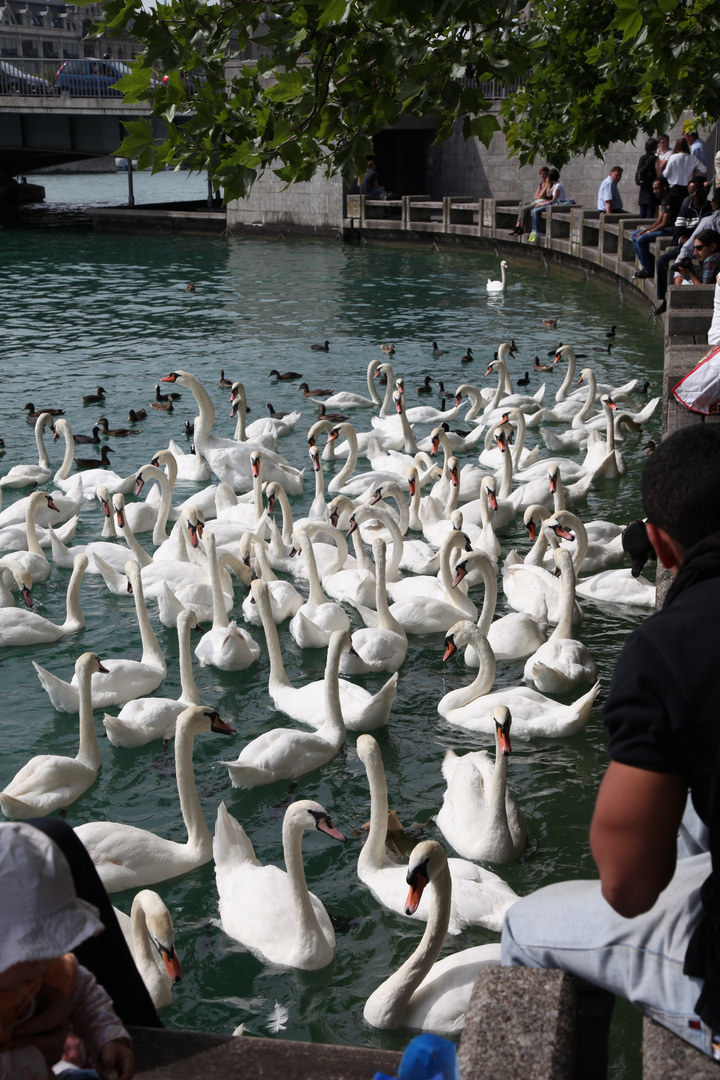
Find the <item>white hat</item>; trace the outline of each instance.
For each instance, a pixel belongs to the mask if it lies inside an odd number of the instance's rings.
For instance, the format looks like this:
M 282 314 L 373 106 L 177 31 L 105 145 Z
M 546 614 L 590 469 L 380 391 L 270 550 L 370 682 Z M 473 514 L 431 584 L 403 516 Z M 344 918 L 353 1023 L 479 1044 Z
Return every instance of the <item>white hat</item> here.
M 42 831 L 24 822 L 0 823 L 0 956 L 0 973 L 19 962 L 51 959 L 69 951 L 86 939 L 105 930 L 96 907 L 76 897 L 70 866 L 60 848 Z

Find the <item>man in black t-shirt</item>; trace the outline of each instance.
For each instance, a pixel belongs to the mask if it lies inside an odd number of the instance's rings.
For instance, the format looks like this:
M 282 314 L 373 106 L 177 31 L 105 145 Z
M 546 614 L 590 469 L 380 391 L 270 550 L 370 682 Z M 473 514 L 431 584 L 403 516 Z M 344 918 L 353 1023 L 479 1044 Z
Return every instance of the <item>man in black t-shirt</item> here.
M 563 882 L 540 890 L 509 908 L 503 931 L 503 964 L 566 969 L 579 978 L 578 1077 L 593 1080 L 607 1075 L 607 1036 L 615 994 L 621 994 L 650 1016 L 711 1057 L 720 1053 L 720 918 L 720 728 L 720 668 L 717 630 L 720 590 L 720 427 L 708 424 L 692 426 L 667 438 L 646 462 L 641 486 L 648 537 L 659 558 L 675 577 L 663 607 L 628 636 L 616 667 L 604 711 L 611 760 L 599 789 L 590 832 L 591 849 L 600 873 L 600 881 Z M 677 845 L 679 827 L 695 818 L 696 847 Z
M 379 197 L 379 193 L 384 190 L 381 186 L 379 180 L 379 174 L 376 169 L 374 160 L 369 159 L 367 169 L 360 183 L 360 194 L 372 197 Z

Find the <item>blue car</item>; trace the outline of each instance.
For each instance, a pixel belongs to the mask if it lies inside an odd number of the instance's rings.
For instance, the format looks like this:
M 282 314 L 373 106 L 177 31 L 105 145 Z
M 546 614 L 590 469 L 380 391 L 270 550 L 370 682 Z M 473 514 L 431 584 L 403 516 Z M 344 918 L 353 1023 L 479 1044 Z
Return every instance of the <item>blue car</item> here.
M 65 61 L 56 73 L 56 84 L 58 91 L 78 96 L 101 97 L 121 97 L 121 91 L 111 88 L 126 74 L 131 72 L 130 66 L 120 61 L 85 58 Z

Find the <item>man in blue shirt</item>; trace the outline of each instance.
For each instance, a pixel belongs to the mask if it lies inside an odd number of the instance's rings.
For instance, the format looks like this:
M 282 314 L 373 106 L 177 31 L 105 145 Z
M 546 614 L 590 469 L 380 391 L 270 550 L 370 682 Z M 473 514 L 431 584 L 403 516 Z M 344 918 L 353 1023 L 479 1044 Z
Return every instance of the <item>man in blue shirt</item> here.
M 704 140 L 699 137 L 697 131 L 693 130 L 687 133 L 686 138 L 689 145 L 691 154 L 697 157 L 707 169 L 708 165 L 708 157 L 707 146 Z
M 618 188 L 618 184 L 622 178 L 623 170 L 620 166 L 615 166 L 611 168 L 609 175 L 603 181 L 600 186 L 598 193 L 597 209 L 609 213 L 619 213 L 623 212 L 623 206 L 621 197 Z

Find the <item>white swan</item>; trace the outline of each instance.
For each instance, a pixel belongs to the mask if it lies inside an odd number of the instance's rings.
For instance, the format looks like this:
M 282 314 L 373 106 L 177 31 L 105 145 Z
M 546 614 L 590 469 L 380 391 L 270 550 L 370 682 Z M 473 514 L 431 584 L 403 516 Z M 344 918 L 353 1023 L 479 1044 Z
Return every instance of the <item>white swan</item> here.
M 357 874 L 381 904 L 397 914 L 410 914 L 416 921 L 428 920 L 431 904 L 426 897 L 411 914 L 403 906 L 403 884 L 405 877 L 405 868 L 390 860 L 386 848 L 386 839 L 388 819 L 388 796 L 386 779 L 379 746 L 371 735 L 360 735 L 357 741 L 357 753 L 366 770 L 370 789 L 371 815 L 369 832 L 358 859 Z M 460 934 L 467 925 L 478 925 L 496 931 L 501 931 L 504 913 L 518 897 L 513 889 L 496 874 L 464 859 L 452 858 L 448 863 L 453 883 L 453 894 L 450 906 L 449 929 L 450 934 Z
M 33 583 L 45 581 L 49 577 L 51 570 L 50 564 L 38 542 L 36 527 L 36 515 L 40 507 L 44 506 L 51 510 L 57 509 L 52 497 L 43 491 L 34 491 L 25 504 L 25 527 L 27 542 L 27 550 L 18 550 L 9 555 L 3 556 L 0 560 L 0 564 L 7 563 L 8 559 L 12 559 L 20 563 L 31 576 Z
M 157 893 L 151 890 L 142 890 L 134 896 L 130 916 L 114 908 L 115 914 L 136 965 L 156 1009 L 164 1009 L 172 1003 L 172 986 L 182 978 L 182 968 L 175 947 L 174 927 L 168 909 Z
M 12 467 L 6 475 L 0 479 L 0 488 L 12 488 L 16 489 L 33 485 L 43 485 L 51 478 L 52 474 L 49 464 L 49 458 L 43 440 L 43 430 L 46 425 L 52 425 L 52 417 L 50 413 L 45 412 L 39 415 L 35 423 L 35 436 L 38 453 L 38 465 L 20 464 Z
M 319 730 L 327 723 L 327 712 L 321 705 L 323 690 L 327 693 L 327 671 L 324 679 L 311 682 L 297 689 L 292 685 L 285 672 L 277 630 L 270 614 L 267 588 L 263 582 L 255 580 L 251 588 L 262 619 L 270 661 L 268 691 L 276 708 L 297 721 Z M 340 680 L 338 692 L 345 726 L 348 730 L 367 731 L 386 725 L 396 693 L 398 677 L 395 673 L 375 695 L 347 680 Z M 347 649 L 351 647 L 350 635 L 345 631 L 347 643 Z M 331 640 L 331 644 L 337 634 L 343 631 L 334 631 Z M 327 665 L 331 661 L 328 653 Z
M 367 374 L 367 386 L 370 397 L 368 398 L 354 392 L 342 391 L 323 399 L 321 403 L 329 409 L 340 409 L 367 408 L 381 406 L 382 402 L 377 392 L 375 381 L 375 373 L 382 362 L 373 359 L 368 365 Z
M 185 874 L 212 860 L 212 838 L 202 812 L 194 777 L 192 755 L 195 735 L 205 732 L 235 734 L 234 729 L 222 721 L 216 711 L 200 706 L 192 706 L 180 714 L 177 721 L 175 743 L 176 778 L 181 812 L 188 836 L 186 844 L 168 840 L 150 831 L 122 823 L 107 821 L 90 822 L 76 827 L 75 832 L 90 855 L 108 893 L 147 886 Z
M 601 398 L 601 402 L 606 421 L 606 434 L 604 438 L 599 430 L 593 430 L 589 437 L 586 455 L 583 462 L 583 467 L 593 472 L 595 476 L 605 479 L 617 479 L 627 474 L 627 465 L 622 451 L 615 448 L 615 434 L 613 412 L 617 407 L 610 395 L 604 394 Z
M 183 449 L 174 439 L 170 439 L 167 450 L 176 460 L 178 472 L 178 477 L 181 481 L 199 483 L 206 483 L 212 480 L 212 473 L 207 462 L 201 453 L 192 445 L 190 453 L 186 453 Z
M 33 604 L 32 593 L 32 579 L 30 575 L 16 560 L 9 559 L 4 563 L 0 565 L 0 608 L 13 608 L 17 605 L 12 591 L 19 591 L 27 608 L 32 608 Z
M 269 417 L 263 417 L 246 426 L 247 400 L 244 384 L 238 381 L 233 383 L 231 388 L 230 399 L 232 405 L 231 416 L 237 416 L 235 436 L 235 440 L 244 442 L 249 439 L 263 447 L 275 451 L 277 447 L 277 439 L 292 432 L 301 415 L 299 411 L 288 412 L 281 418 Z
M 503 259 L 500 264 L 501 274 L 501 281 L 490 279 L 487 280 L 486 289 L 489 292 L 500 292 L 505 290 L 506 284 L 506 276 L 505 272 L 508 268 L 508 263 Z
M 371 1026 L 383 1029 L 408 1028 L 428 1030 L 444 1035 L 456 1035 L 462 1030 L 472 991 L 479 972 L 486 965 L 500 963 L 500 944 L 487 944 L 456 952 L 435 963 L 444 943 L 448 927 L 453 886 L 444 849 L 435 841 L 425 841 L 415 847 L 410 857 L 406 880 L 410 887 L 405 906 L 406 914 L 412 914 L 420 901 L 426 884 L 430 886 L 431 912 L 420 944 L 400 968 L 375 990 L 365 1003 L 363 1017 Z
M 346 436 L 349 447 L 347 460 L 341 471 L 328 482 L 328 491 L 334 493 L 341 493 L 354 497 L 364 494 L 371 485 L 380 483 L 387 480 L 397 480 L 397 472 L 372 470 L 360 473 L 356 476 L 352 476 L 357 465 L 358 453 L 358 439 L 354 426 L 348 422 L 341 422 L 332 429 L 328 436 L 328 441 L 333 442 L 338 439 L 340 435 Z M 399 441 L 399 447 L 405 443 L 401 433 Z
M 60 418 L 55 424 L 56 437 L 63 435 L 66 447 L 62 465 L 53 478 L 53 482 L 67 492 L 74 491 L 77 485 L 82 489 L 83 497 L 88 500 L 95 498 L 97 485 L 105 485 L 111 494 L 119 492 L 129 494 L 133 490 L 135 483 L 135 473 L 123 478 L 111 470 L 100 467 L 85 470 L 70 477 L 70 472 L 74 459 L 74 440 L 69 421 Z
M 576 594 L 592 602 L 652 608 L 656 607 L 656 587 L 644 576 L 633 577 L 631 569 L 623 569 L 605 570 L 576 584 Z
M 438 704 L 438 711 L 451 725 L 475 732 L 494 733 L 493 708 L 497 705 L 505 705 L 511 709 L 516 734 L 525 738 L 533 736 L 562 737 L 577 733 L 585 726 L 600 685 L 599 681 L 585 694 L 570 705 L 561 705 L 534 690 L 522 686 L 506 687 L 490 693 L 495 677 L 495 659 L 486 639 L 474 623 L 462 621 L 452 626 L 446 637 L 444 660 L 448 659 L 462 646 L 472 644 L 479 658 L 479 673 L 471 684 L 446 694 Z
M 243 549 L 249 551 L 252 546 L 261 578 L 267 585 L 273 621 L 278 624 L 294 616 L 304 603 L 304 598 L 290 582 L 276 577 L 270 565 L 264 542 L 254 532 L 245 532 L 242 537 Z M 255 626 L 261 625 L 261 619 L 253 597 L 250 593 L 243 601 L 242 608 L 246 621 Z
M 301 648 L 325 648 L 329 643 L 331 635 L 335 630 L 350 631 L 350 621 L 347 614 L 338 603 L 329 600 L 323 592 L 318 573 L 311 535 L 312 529 L 310 523 L 304 528 L 299 528 L 293 535 L 293 546 L 304 554 L 309 583 L 309 598 L 294 614 L 289 625 L 290 634 Z
M 376 609 L 378 621 L 377 627 L 360 628 L 352 634 L 352 651 L 342 654 L 340 669 L 344 674 L 365 674 L 386 671 L 392 673 L 397 671 L 406 658 L 408 643 L 405 631 L 389 611 L 387 599 L 385 566 L 386 560 L 386 547 L 383 538 L 373 540 L 373 554 L 376 566 Z
M 305 830 L 315 829 L 344 843 L 347 838 L 334 826 L 328 814 L 318 802 L 301 800 L 291 804 L 285 812 L 282 833 L 286 872 L 273 865 L 261 865 L 243 828 L 227 811 L 223 802 L 219 806 L 213 845 L 221 924 L 225 932 L 267 963 L 307 970 L 319 970 L 331 962 L 334 956 L 335 936 L 331 921 L 321 901 L 308 891 L 302 859 L 302 837 Z
M 178 370 L 160 380 L 188 387 L 194 395 L 198 406 L 199 414 L 196 418 L 194 435 L 196 447 L 203 455 L 218 479 L 226 481 L 236 491 L 248 491 L 251 485 L 250 453 L 254 447 L 250 443 L 221 438 L 212 434 L 212 428 L 215 418 L 215 410 L 209 395 L 200 381 L 187 371 Z M 289 493 L 295 495 L 301 494 L 303 473 L 291 467 L 283 457 L 262 447 L 266 479 L 280 481 Z
M 555 562 L 560 572 L 561 600 L 560 619 L 550 638 L 527 660 L 524 669 L 524 679 L 535 684 L 542 693 L 568 694 L 583 682 L 594 682 L 597 678 L 597 668 L 586 645 L 572 637 L 572 618 L 575 595 L 575 574 L 571 555 L 567 550 L 560 548 L 554 551 Z
M 442 807 L 436 816 L 437 824 L 446 839 L 457 852 L 465 858 L 507 864 L 518 858 L 526 847 L 527 837 L 525 817 L 507 786 L 508 761 L 511 750 L 510 736 L 511 718 L 510 710 L 504 706 L 496 706 L 493 710 L 496 744 L 495 760 L 484 750 L 459 757 L 452 749 L 447 750 L 442 766 L 442 772 L 447 784 Z
M 230 621 L 227 613 L 216 552 L 214 533 L 209 529 L 204 532 L 203 541 L 207 554 L 213 600 L 213 621 L 212 628 L 204 634 L 194 651 L 202 666 L 212 666 L 225 671 L 244 670 L 259 659 L 260 647 L 248 631 L 237 626 L 235 621 Z
M 79 601 L 79 590 L 87 565 L 87 557 L 81 553 L 75 557 L 73 572 L 67 589 L 66 600 L 66 617 L 64 623 L 56 624 L 34 612 L 22 608 L 12 607 L 0 607 L 0 646 L 13 646 L 32 645 L 43 642 L 51 642 L 79 631 L 85 626 L 85 620 Z
M 341 709 L 338 674 L 340 652 L 350 647 L 350 636 L 346 632 L 338 631 L 333 634 L 328 650 L 323 686 L 324 692 L 324 721 L 316 732 L 305 732 L 282 728 L 270 729 L 246 745 L 236 761 L 220 762 L 227 767 L 233 787 L 256 787 L 283 779 L 289 779 L 304 775 L 322 766 L 332 759 L 345 741 L 346 731 Z M 319 695 L 316 689 L 315 700 L 317 708 Z
M 409 589 L 410 595 L 405 596 L 390 606 L 390 613 L 403 627 L 406 632 L 423 635 L 445 631 L 459 618 L 478 618 L 475 606 L 463 592 L 453 588 L 453 577 L 449 566 L 450 554 L 454 548 L 468 549 L 469 541 L 464 532 L 454 531 L 446 535 L 441 551 L 441 583 L 435 578 L 426 579 L 422 584 L 419 578 L 404 579 L 395 585 L 418 583 L 415 590 Z M 429 593 L 423 592 L 426 584 Z M 388 586 L 389 592 L 393 583 Z
M 92 694 L 93 708 L 102 708 L 127 702 L 133 698 L 150 693 L 160 685 L 167 673 L 165 659 L 149 620 L 144 600 L 139 566 L 133 561 L 128 561 L 125 568 L 126 575 L 132 587 L 143 648 L 142 660 L 108 659 L 102 673 L 95 673 L 92 682 Z M 79 705 L 77 673 L 69 684 L 32 661 L 43 689 L 47 692 L 54 707 L 61 712 L 77 712 Z
M 95 782 L 102 761 L 102 757 L 94 727 L 91 697 L 91 675 L 106 670 L 95 653 L 85 652 L 77 660 L 75 666 L 76 678 L 79 684 L 79 721 L 80 737 L 78 753 L 75 758 L 56 755 L 41 755 L 31 758 L 15 776 L 0 794 L 0 807 L 6 817 L 22 819 L 49 814 L 74 802 Z
M 156 739 L 168 739 L 174 737 L 177 718 L 186 709 L 193 705 L 201 705 L 192 670 L 192 661 L 190 647 L 190 631 L 198 624 L 193 611 L 183 610 L 177 618 L 181 688 L 180 698 L 152 697 L 142 697 L 134 698 L 125 704 L 117 716 L 105 713 L 103 720 L 109 740 L 115 746 L 142 746 Z

